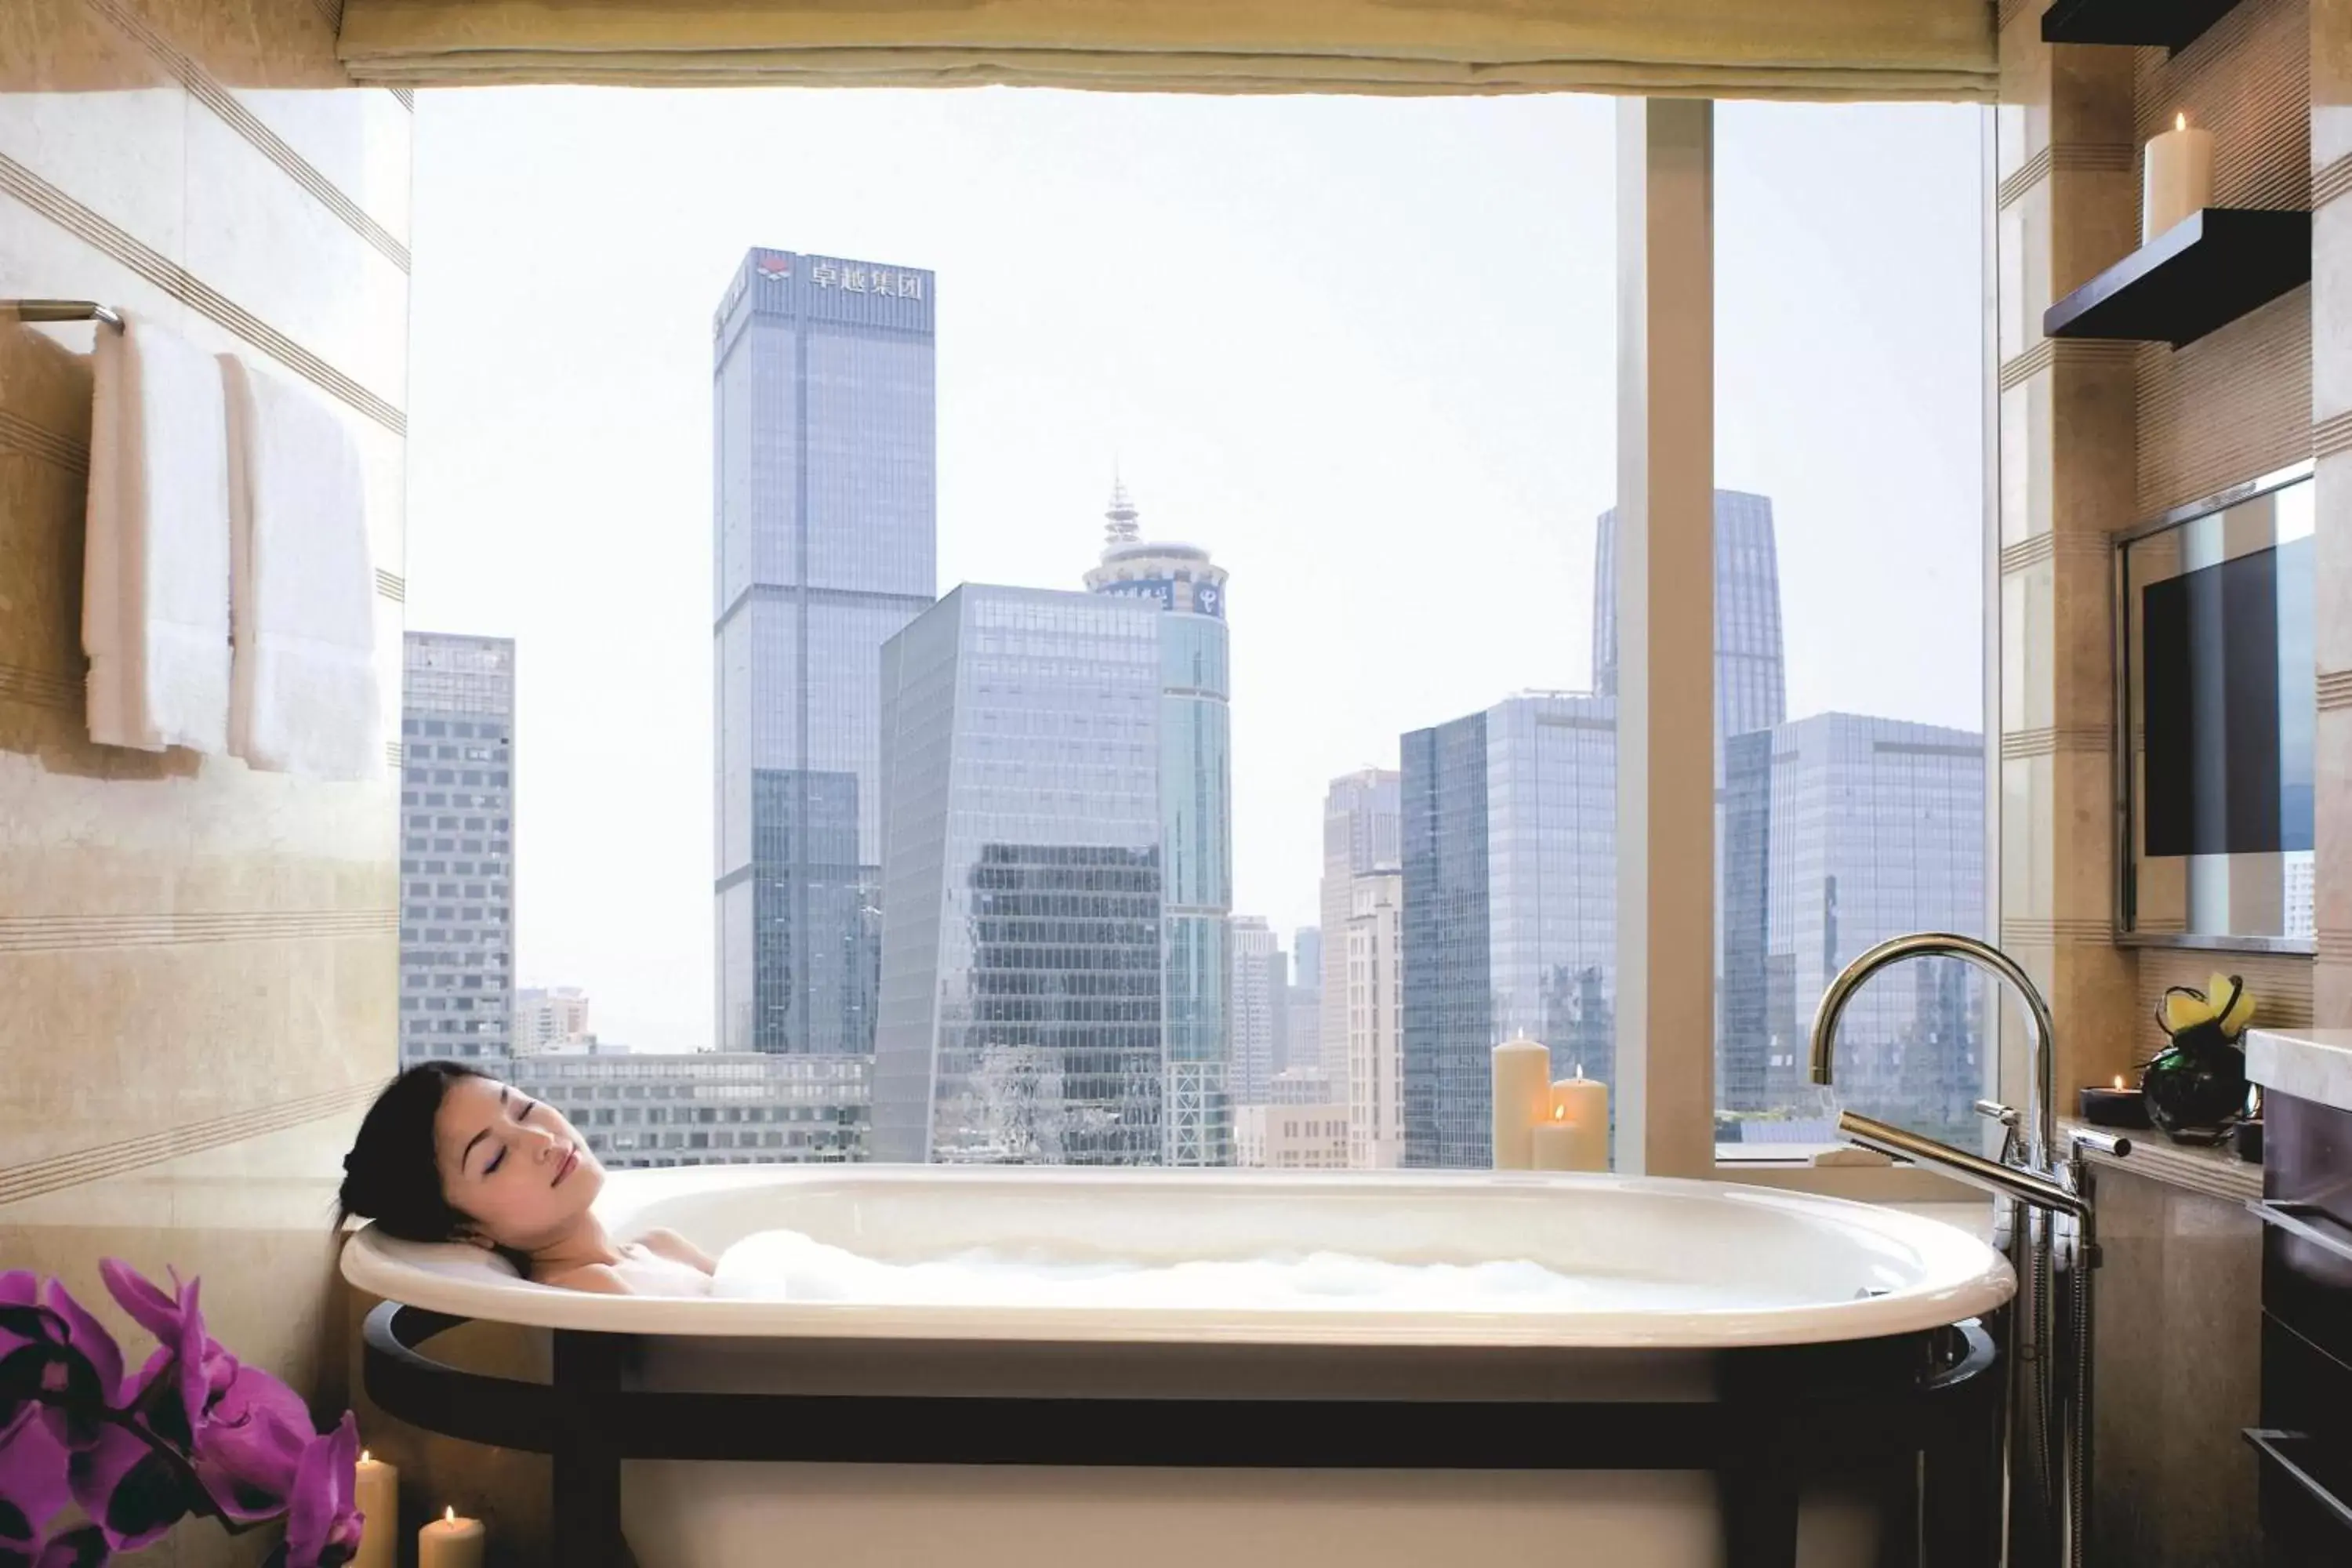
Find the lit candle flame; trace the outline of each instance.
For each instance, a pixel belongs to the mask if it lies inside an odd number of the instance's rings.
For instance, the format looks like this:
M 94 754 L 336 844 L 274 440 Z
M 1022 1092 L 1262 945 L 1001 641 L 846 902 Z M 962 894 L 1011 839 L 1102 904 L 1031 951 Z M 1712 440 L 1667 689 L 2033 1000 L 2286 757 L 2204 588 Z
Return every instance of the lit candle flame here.
M 453 1505 L 447 1507 L 445 1511 L 445 1522 L 455 1524 L 455 1510 Z
M 2117 1073 L 2113 1079 L 2113 1088 L 2118 1090 L 2124 1089 L 2127 1087 L 2125 1076 Z
M 2185 112 L 2176 113 L 2176 131 L 2185 130 L 2186 124 Z
M 362 1463 L 370 1462 L 371 1458 L 371 1452 L 363 1447 L 360 1457 L 360 1461 Z
M 1565 1106 L 1554 1106 L 1552 1114 L 1555 1121 L 1565 1121 Z

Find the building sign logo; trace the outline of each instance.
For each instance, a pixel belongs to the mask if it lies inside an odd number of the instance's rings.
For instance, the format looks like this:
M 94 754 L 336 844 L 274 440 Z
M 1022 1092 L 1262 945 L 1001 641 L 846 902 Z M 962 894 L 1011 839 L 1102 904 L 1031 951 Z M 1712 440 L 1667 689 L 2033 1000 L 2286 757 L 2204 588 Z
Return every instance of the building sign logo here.
M 919 273 L 819 261 L 812 264 L 810 279 L 816 287 L 892 297 L 920 300 L 923 296 L 923 279 Z
M 788 258 L 781 257 L 762 257 L 757 263 L 757 270 L 762 278 L 772 279 L 788 279 L 791 275 L 791 266 Z

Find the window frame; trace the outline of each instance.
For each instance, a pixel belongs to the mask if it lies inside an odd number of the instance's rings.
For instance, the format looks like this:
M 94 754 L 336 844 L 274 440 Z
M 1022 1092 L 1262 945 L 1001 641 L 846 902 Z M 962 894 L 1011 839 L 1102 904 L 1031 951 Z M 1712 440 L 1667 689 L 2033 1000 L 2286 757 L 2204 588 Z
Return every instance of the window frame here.
M 1713 780 L 1714 712 L 1713 522 L 1715 401 L 1714 101 L 1705 100 L 1626 99 L 1619 107 L 1619 799 L 1618 1100 L 1616 1170 L 1634 1173 L 1707 1179 L 1881 1203 L 1990 1201 L 1976 1189 L 1917 1166 L 1835 1166 L 1719 1158 L 1715 1140 L 1717 842 Z M 1998 391 L 1993 376 L 1992 111 L 1983 111 L 1977 209 L 1985 268 L 1980 366 L 1981 732 L 1989 739 L 1985 773 L 1984 920 L 1990 932 L 2000 901 L 2000 789 L 1989 742 L 1999 734 Z M 1981 1094 L 1993 1099 L 2022 1042 L 2004 997 L 1989 1016 Z M 1690 787 L 1694 766 L 1709 787 Z

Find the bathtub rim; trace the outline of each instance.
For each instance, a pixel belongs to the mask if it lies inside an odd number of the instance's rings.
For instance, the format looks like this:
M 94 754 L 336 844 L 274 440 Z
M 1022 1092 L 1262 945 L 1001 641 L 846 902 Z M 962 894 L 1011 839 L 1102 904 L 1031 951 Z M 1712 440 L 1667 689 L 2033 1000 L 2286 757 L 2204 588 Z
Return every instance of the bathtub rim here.
M 2009 1263 L 1983 1241 L 1937 1219 L 1818 1194 L 1695 1179 L 1516 1172 L 1293 1173 L 925 1166 L 856 1163 L 709 1166 L 611 1172 L 596 1212 L 620 1239 L 651 1227 L 647 1212 L 699 1194 L 769 1186 L 892 1186 L 952 1181 L 1020 1186 L 1202 1187 L 1213 1184 L 1347 1193 L 1593 1187 L 1737 1203 L 1831 1220 L 1916 1247 L 1942 1265 L 1926 1283 L 1874 1298 L 1790 1307 L 1567 1313 L 1379 1312 L 1115 1308 L 943 1307 L 593 1294 L 520 1281 L 487 1253 L 451 1260 L 449 1248 L 421 1248 L 362 1227 L 342 1247 L 341 1270 L 351 1285 L 379 1298 L 455 1316 L 557 1330 L 716 1338 L 1111 1343 L 1695 1350 L 1874 1339 L 1948 1326 L 1987 1313 L 2009 1300 L 2016 1287 Z

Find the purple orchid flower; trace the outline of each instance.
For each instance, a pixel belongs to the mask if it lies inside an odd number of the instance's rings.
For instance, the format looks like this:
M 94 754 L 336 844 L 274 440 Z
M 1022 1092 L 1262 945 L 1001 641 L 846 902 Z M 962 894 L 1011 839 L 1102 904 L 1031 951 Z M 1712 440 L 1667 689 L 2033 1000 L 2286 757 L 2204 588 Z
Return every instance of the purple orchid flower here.
M 77 1524 L 52 1535 L 45 1527 L 68 1501 L 68 1449 L 47 1422 L 28 1418 L 18 1420 L 0 1439 L 0 1568 L 93 1568 L 105 1562 L 110 1551 L 101 1531 L 92 1524 Z
M 190 1456 L 193 1467 L 222 1516 L 244 1524 L 283 1513 L 296 1488 L 298 1468 L 314 1433 L 307 1404 L 290 1389 L 266 1372 L 242 1363 L 205 1332 L 199 1304 L 199 1281 L 181 1282 L 174 1273 L 171 1296 L 119 1260 L 106 1259 L 100 1273 L 117 1303 L 163 1342 L 137 1381 L 142 1385 L 169 1367 L 176 1369 L 176 1415 L 184 1418 L 186 1437 L 167 1432 Z M 158 1390 L 157 1409 L 164 1408 L 163 1391 Z
M 355 1556 L 365 1521 L 354 1500 L 358 1437 L 354 1415 L 347 1411 L 334 1431 L 315 1436 L 303 1450 L 287 1514 L 286 1568 L 337 1568 Z
M 46 1306 L 38 1300 L 37 1278 L 20 1270 L 0 1275 L 0 1433 L 8 1432 L 38 1405 L 41 1417 L 61 1441 L 78 1451 L 99 1440 L 106 1411 L 118 1403 L 122 1381 L 121 1352 L 107 1331 L 79 1305 L 58 1280 L 48 1281 Z

